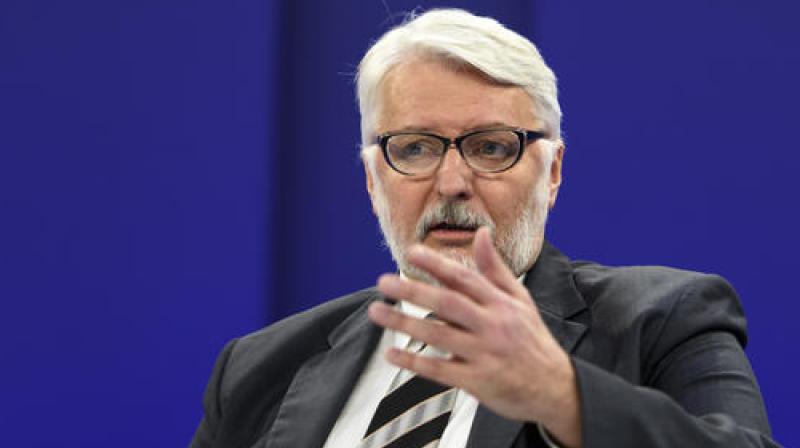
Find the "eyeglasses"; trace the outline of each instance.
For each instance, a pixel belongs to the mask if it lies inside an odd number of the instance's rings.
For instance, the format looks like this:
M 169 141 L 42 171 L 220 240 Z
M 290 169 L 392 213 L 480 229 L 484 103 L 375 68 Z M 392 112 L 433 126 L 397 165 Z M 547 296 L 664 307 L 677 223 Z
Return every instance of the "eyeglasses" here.
M 431 174 L 437 170 L 451 144 L 455 145 L 466 164 L 476 171 L 487 173 L 496 173 L 510 169 L 520 160 L 523 150 L 528 144 L 545 137 L 544 132 L 522 129 L 489 129 L 470 132 L 452 139 L 430 133 L 418 132 L 397 132 L 382 134 L 376 138 L 376 142 L 381 148 L 386 162 L 396 171 L 405 175 L 422 176 Z

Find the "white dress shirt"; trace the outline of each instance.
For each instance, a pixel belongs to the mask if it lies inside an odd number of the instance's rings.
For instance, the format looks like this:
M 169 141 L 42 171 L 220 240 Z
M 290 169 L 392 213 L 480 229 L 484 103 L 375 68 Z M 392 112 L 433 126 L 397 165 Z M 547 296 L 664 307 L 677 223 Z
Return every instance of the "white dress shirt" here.
M 386 329 L 377 346 L 326 441 L 324 448 L 356 448 L 363 437 L 372 418 L 380 402 L 395 381 L 402 381 L 414 374 L 403 370 L 387 361 L 385 355 L 387 348 L 392 347 L 415 349 L 416 341 L 409 348 L 410 337 L 403 333 Z M 478 405 L 478 401 L 466 392 L 458 390 L 450 419 L 440 440 L 439 448 L 465 448 Z M 409 302 L 400 302 L 401 312 L 417 317 L 424 317 L 430 312 Z M 439 352 L 440 356 L 446 356 L 446 354 Z

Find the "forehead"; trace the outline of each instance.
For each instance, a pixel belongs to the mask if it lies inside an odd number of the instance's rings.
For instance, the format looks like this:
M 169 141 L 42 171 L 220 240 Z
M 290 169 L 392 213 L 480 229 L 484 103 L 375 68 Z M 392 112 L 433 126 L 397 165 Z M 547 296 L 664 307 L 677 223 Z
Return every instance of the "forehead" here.
M 534 112 L 534 104 L 529 95 L 520 87 L 496 83 L 473 69 L 449 66 L 442 62 L 433 60 L 413 60 L 394 67 L 386 76 L 381 86 L 381 105 L 377 124 L 379 132 L 411 128 L 450 133 L 457 133 L 484 126 L 501 125 L 520 127 L 536 127 L 539 123 Z

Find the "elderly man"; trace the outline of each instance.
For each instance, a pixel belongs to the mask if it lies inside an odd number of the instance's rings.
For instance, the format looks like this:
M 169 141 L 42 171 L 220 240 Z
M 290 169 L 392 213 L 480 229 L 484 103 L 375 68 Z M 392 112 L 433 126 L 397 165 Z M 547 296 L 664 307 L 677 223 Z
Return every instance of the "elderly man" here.
M 439 10 L 426 13 L 386 33 L 367 53 L 359 66 L 358 88 L 367 190 L 399 273 L 382 275 L 376 287 L 337 299 L 228 344 L 217 363 L 205 397 L 205 416 L 194 437 L 193 447 L 393 447 L 527 447 L 531 446 L 603 447 L 775 446 L 755 379 L 744 354 L 745 322 L 734 290 L 720 277 L 663 268 L 615 268 L 572 262 L 543 240 L 546 215 L 555 204 L 562 177 L 563 144 L 554 76 L 531 42 L 491 19 L 455 10 Z

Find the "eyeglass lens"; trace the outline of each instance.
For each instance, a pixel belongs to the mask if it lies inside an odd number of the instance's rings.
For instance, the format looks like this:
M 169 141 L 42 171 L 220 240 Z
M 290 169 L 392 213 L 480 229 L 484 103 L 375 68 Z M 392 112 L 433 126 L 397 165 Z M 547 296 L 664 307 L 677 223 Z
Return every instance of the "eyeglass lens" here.
M 517 158 L 520 149 L 520 139 L 518 134 L 510 130 L 493 130 L 473 133 L 460 140 L 460 148 L 466 163 L 474 169 L 487 172 L 501 171 L 511 166 Z M 390 137 L 386 143 L 387 155 L 391 164 L 399 171 L 410 174 L 419 174 L 433 172 L 439 164 L 446 150 L 445 142 L 433 136 L 422 134 L 399 134 Z

